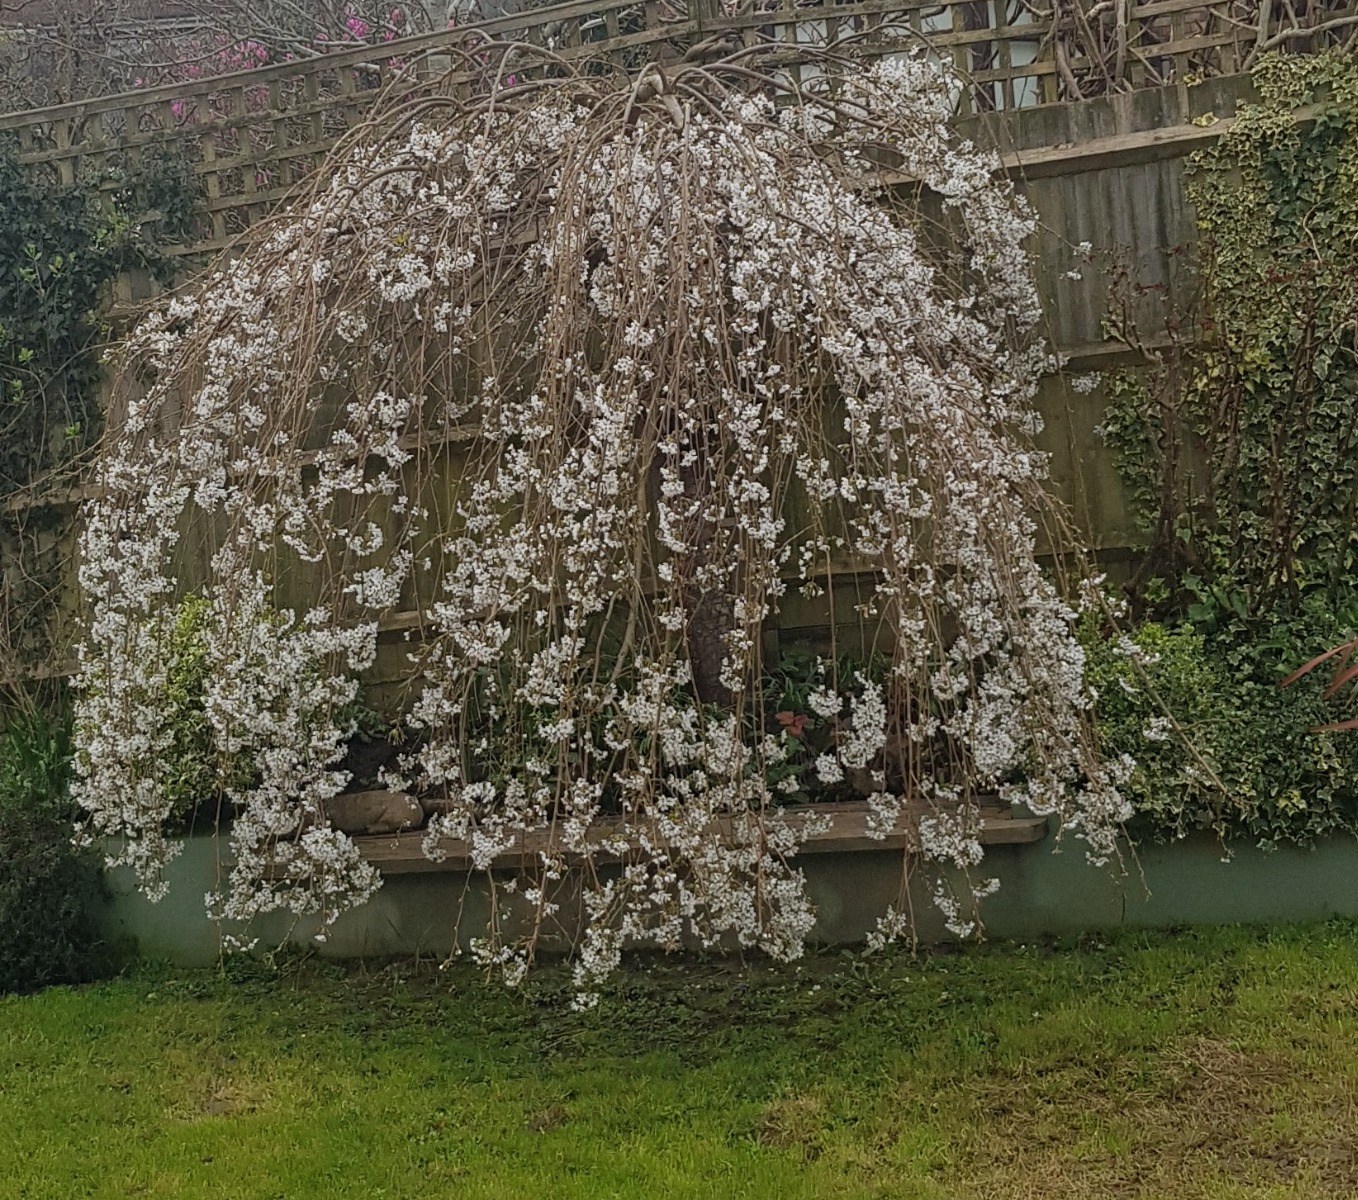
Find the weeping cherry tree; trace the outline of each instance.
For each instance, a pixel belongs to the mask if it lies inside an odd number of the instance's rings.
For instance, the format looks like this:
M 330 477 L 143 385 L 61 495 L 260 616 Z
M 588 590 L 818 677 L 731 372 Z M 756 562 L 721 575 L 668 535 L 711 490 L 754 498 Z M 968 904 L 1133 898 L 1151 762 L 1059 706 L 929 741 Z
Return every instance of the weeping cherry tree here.
M 413 613 L 405 751 L 385 782 L 421 795 L 433 810 L 424 850 L 436 859 L 455 837 L 483 868 L 528 832 L 543 849 L 512 884 L 520 921 L 492 921 L 476 952 L 512 982 L 522 975 L 569 887 L 585 912 L 575 967 L 584 998 L 628 944 L 734 940 L 787 959 L 799 954 L 815 920 L 795 854 L 816 820 L 788 818 L 785 765 L 796 740 L 764 703 L 766 633 L 790 594 L 835 600 L 837 577 L 858 581 L 856 611 L 885 667 L 845 674 L 827 657 L 808 703 L 834 736 L 809 769 L 820 786 L 866 778 L 871 832 L 911 828 L 909 863 L 938 866 L 937 902 L 960 933 L 985 892 L 978 798 L 995 793 L 1061 819 L 1099 862 L 1115 855 L 1126 766 L 1097 759 L 1070 590 L 1041 566 L 1037 549 L 1065 537 L 1032 442 L 1036 382 L 1050 365 L 1024 243 L 1034 224 L 994 160 L 949 127 L 955 80 L 923 55 L 841 72 L 835 87 L 781 85 L 740 58 L 620 78 L 577 72 L 516 47 L 513 74 L 475 98 L 413 101 L 346 147 L 304 200 L 263 227 L 240 256 L 154 310 L 121 350 L 120 399 L 86 516 L 80 579 L 89 617 L 80 657 L 79 796 L 95 834 L 158 895 L 166 862 L 167 632 L 182 596 L 197 594 L 209 613 L 204 707 L 219 760 L 235 866 L 211 906 L 232 921 L 280 908 L 332 920 L 372 895 L 381 879 L 325 814 L 339 790 L 354 697 L 392 614 Z M 882 940 L 909 930 L 904 907 L 865 933 Z

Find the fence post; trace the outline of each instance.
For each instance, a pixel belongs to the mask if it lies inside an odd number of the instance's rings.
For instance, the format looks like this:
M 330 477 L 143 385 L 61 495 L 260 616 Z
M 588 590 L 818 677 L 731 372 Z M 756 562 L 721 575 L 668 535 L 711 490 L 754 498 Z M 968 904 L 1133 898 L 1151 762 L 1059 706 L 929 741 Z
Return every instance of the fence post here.
M 687 0 L 687 7 L 689 19 L 693 21 L 696 27 L 696 34 L 700 39 L 706 32 L 709 22 L 719 15 L 719 0 Z

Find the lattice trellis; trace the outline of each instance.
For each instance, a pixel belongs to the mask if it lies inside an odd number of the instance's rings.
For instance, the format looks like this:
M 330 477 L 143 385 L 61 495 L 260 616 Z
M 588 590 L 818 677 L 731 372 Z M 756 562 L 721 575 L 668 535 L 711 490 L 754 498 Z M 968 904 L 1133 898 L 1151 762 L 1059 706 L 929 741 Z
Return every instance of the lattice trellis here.
M 733 6 L 714 0 L 576 0 L 413 38 L 240 73 L 0 116 L 0 136 L 16 138 L 21 160 L 70 180 L 80 177 L 114 190 L 150 156 L 166 152 L 186 157 L 202 179 L 204 222 L 192 252 L 208 252 L 227 245 L 313 172 L 344 132 L 371 114 L 379 97 L 406 99 L 436 86 L 485 87 L 489 71 L 509 70 L 486 43 L 533 42 L 569 59 L 591 58 L 603 69 L 635 71 L 647 62 L 720 55 L 743 47 L 764 47 L 764 68 L 809 81 L 808 48 L 847 41 L 866 57 L 898 53 L 922 46 L 951 62 L 969 85 L 957 95 L 960 113 L 1013 109 L 1238 73 L 1269 48 L 1307 54 L 1347 40 L 1358 25 L 1358 0 L 1231 0 L 1213 5 L 1197 0 L 1094 0 L 1085 7 L 1080 0 L 858 0 L 829 4 L 763 0 Z

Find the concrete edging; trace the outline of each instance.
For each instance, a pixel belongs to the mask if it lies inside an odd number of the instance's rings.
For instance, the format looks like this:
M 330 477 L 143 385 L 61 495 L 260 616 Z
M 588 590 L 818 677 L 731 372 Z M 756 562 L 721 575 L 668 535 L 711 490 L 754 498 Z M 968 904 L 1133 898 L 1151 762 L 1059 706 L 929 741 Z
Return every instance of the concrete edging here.
M 987 936 L 1018 939 L 1131 927 L 1309 920 L 1358 915 L 1358 838 L 1330 837 L 1309 848 L 1288 846 L 1267 852 L 1240 842 L 1227 848 L 1204 834 L 1169 845 L 1142 845 L 1120 870 L 1088 866 L 1081 844 L 1071 839 L 990 846 L 979 874 L 1000 879 L 1000 891 L 985 902 L 983 914 Z M 445 955 L 484 928 L 489 909 L 485 877 L 451 872 L 391 875 L 370 903 L 341 917 L 323 945 L 310 940 L 317 923 L 277 913 L 259 922 L 261 944 L 295 943 L 334 958 Z M 154 906 L 135 891 L 129 871 L 111 871 L 106 926 L 112 936 L 134 939 L 143 955 L 188 966 L 217 961 L 223 930 L 204 914 L 204 895 L 225 878 L 223 846 L 210 836 L 183 839 L 183 850 L 168 869 L 170 895 Z M 814 940 L 830 945 L 860 942 L 889 904 L 900 902 L 903 858 L 902 851 L 876 848 L 815 853 L 800 862 L 819 917 Z M 911 896 L 922 940 L 948 939 L 921 876 L 912 881 Z

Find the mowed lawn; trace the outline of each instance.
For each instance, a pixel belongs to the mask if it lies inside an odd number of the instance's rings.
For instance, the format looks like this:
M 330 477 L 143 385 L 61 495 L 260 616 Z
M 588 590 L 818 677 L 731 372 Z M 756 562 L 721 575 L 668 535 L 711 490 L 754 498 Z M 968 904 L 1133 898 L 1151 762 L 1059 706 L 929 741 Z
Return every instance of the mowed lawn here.
M 199 973 L 144 968 L 108 984 L 0 1000 L 0 1197 L 234 1198 L 377 1197 L 537 1198 L 1056 1197 L 1358 1197 L 1358 925 L 1120 935 L 1059 945 L 987 946 L 951 954 L 816 957 L 796 967 L 655 961 L 634 964 L 590 1015 L 569 1013 L 567 978 L 549 970 L 517 994 L 483 984 L 471 969 L 345 968 L 306 962 L 275 973 L 253 963 Z

